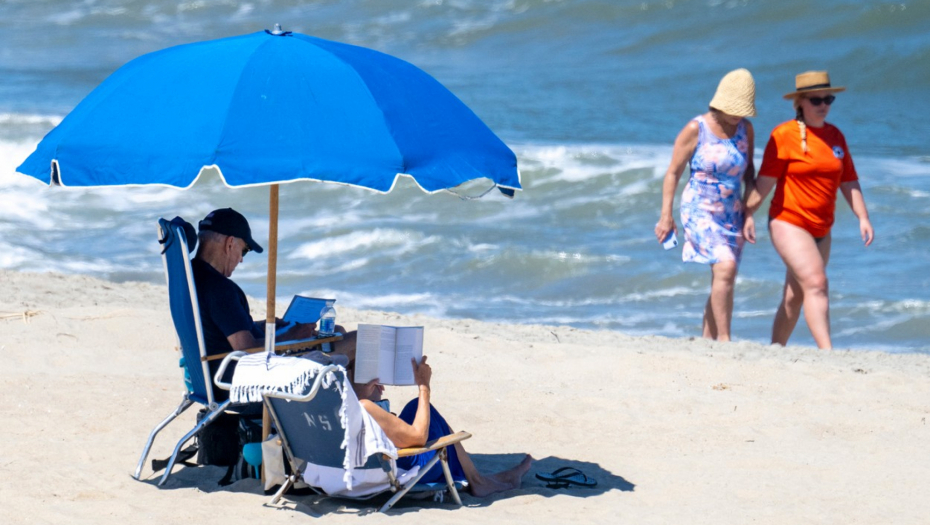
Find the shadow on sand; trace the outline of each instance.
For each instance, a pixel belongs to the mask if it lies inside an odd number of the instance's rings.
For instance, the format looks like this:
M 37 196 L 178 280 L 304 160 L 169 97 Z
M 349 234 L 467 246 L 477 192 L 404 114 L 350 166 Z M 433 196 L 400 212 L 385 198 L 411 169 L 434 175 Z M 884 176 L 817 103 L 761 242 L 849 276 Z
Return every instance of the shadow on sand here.
M 612 473 L 596 463 L 555 457 L 537 458 L 528 473 L 524 476 L 521 488 L 503 492 L 482 498 L 473 497 L 467 491 L 461 494 L 463 504 L 468 507 L 488 507 L 497 501 L 530 494 L 546 497 L 561 495 L 585 498 L 597 496 L 612 491 L 632 492 L 636 486 L 621 476 Z M 266 495 L 257 479 L 245 479 L 226 486 L 220 486 L 218 482 L 226 472 L 226 467 L 204 467 L 176 466 L 171 476 L 161 489 L 168 490 L 196 488 L 204 493 L 227 492 L 250 494 L 260 497 L 261 503 L 272 509 L 283 511 L 289 510 L 315 517 L 331 514 L 341 514 L 366 515 L 376 513 L 379 507 L 390 498 L 391 493 L 382 494 L 366 500 L 354 500 L 331 498 L 313 493 L 307 490 L 289 492 L 276 506 L 267 505 L 272 495 Z M 535 475 L 549 473 L 561 467 L 575 468 L 598 483 L 593 487 L 548 488 L 546 482 L 537 479 Z M 491 473 L 507 469 L 523 460 L 523 454 L 471 454 L 472 459 L 481 472 Z M 401 499 L 389 512 L 394 515 L 418 511 L 423 508 L 453 510 L 459 509 L 447 496 L 442 503 L 431 498 L 417 499 L 408 495 Z M 141 481 L 156 486 L 162 472 Z

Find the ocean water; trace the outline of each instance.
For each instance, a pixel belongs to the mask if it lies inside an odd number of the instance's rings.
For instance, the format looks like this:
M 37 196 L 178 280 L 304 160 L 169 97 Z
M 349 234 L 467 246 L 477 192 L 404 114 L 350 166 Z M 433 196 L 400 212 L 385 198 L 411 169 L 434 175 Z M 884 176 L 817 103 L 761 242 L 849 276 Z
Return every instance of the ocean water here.
M 181 215 L 194 223 L 213 208 L 232 206 L 249 216 L 260 243 L 267 238 L 268 196 L 263 188 L 231 190 L 209 175 L 188 191 L 159 188 L 51 189 L 14 172 L 39 140 L 106 76 L 134 57 L 172 45 L 257 31 L 278 23 L 290 30 L 377 49 L 417 64 L 455 92 L 517 153 L 524 189 L 513 201 L 494 195 L 466 202 L 449 195 L 425 195 L 407 180 L 387 196 L 334 185 L 303 183 L 281 187 L 278 280 L 279 300 L 296 293 L 337 296 L 344 306 L 507 322 L 559 324 L 637 334 L 698 336 L 710 279 L 707 266 L 681 263 L 680 250 L 664 252 L 652 236 L 673 139 L 688 119 L 704 111 L 722 74 L 739 66 L 751 69 L 757 82 L 756 163 L 771 129 L 793 115 L 781 95 L 793 90 L 793 74 L 810 69 L 829 69 L 834 83 L 849 87 L 835 102 L 829 120 L 846 133 L 878 237 L 872 247 L 862 247 L 855 218 L 840 198 L 829 270 L 834 343 L 837 347 L 930 352 L 930 96 L 930 3 L 832 0 L 822 2 L 517 0 L 330 1 L 264 0 L 6 0 L 0 4 L 0 268 L 92 274 L 109 279 L 164 282 L 154 228 L 157 217 Z M 763 229 L 757 245 L 747 247 L 737 283 L 733 327 L 737 339 L 767 342 L 785 270 Z M 265 296 L 266 258 L 249 254 L 234 276 L 250 296 Z M 802 319 L 791 343 L 814 344 Z M 476 181 L 465 191 L 479 194 L 487 185 Z

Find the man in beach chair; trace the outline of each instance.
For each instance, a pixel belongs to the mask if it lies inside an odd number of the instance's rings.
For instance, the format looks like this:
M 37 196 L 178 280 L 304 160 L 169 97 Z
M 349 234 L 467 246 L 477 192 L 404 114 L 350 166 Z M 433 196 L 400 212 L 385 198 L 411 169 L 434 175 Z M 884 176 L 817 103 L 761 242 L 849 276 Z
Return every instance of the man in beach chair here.
M 153 467 L 156 471 L 165 468 L 164 473 L 158 484 L 164 485 L 181 453 L 181 447 L 219 417 L 231 405 L 224 392 L 223 400 L 219 400 L 215 394 L 210 369 L 206 360 L 207 355 L 196 292 L 189 255 L 197 241 L 193 226 L 177 216 L 172 222 L 159 218 L 159 241 L 163 247 L 162 254 L 168 288 L 170 310 L 182 356 L 181 365 L 184 369 L 187 389 L 178 407 L 153 429 L 147 441 L 133 477 L 139 479 L 144 464 L 157 434 L 176 418 L 196 403 L 205 406 L 204 413 L 195 426 L 179 440 L 167 462 L 153 461 Z
M 413 363 L 419 394 L 397 418 L 378 404 L 382 387 L 375 382 L 352 386 L 350 373 L 337 364 L 325 367 L 305 358 L 250 356 L 237 352 L 224 359 L 221 372 L 231 360 L 241 359 L 231 384 L 217 382 L 221 388 L 231 388 L 233 400 L 250 401 L 263 397 L 273 420 L 292 473 L 272 499 L 275 504 L 289 488 L 301 480 L 320 493 L 337 497 L 365 499 L 390 490 L 396 493 L 380 509 L 385 512 L 409 491 L 440 493 L 449 492 L 455 502 L 461 504 L 456 488 L 465 486 L 477 497 L 520 487 L 522 477 L 530 468 L 533 459 L 528 455 L 514 468 L 492 475 L 481 475 L 459 442 L 471 436 L 464 432 L 453 433 L 443 418 L 429 403 L 431 369 L 424 358 L 420 365 Z M 360 402 L 356 392 L 364 396 Z
M 252 320 L 245 293 L 230 277 L 249 251 L 262 253 L 263 249 L 252 237 L 249 223 L 245 217 L 231 208 L 213 210 L 199 224 L 199 246 L 191 265 L 196 286 L 204 341 L 208 355 L 222 355 L 233 351 L 264 347 L 265 323 Z M 317 335 L 315 323 L 297 323 L 285 331 L 276 335 L 276 340 L 285 341 L 311 338 Z M 355 341 L 355 332 L 348 332 L 339 325 L 336 330 L 343 334 L 342 340 L 334 343 L 333 353 L 346 355 L 354 359 Z M 218 370 L 219 360 L 211 361 L 211 376 Z M 217 392 L 224 400 L 226 392 Z
M 163 247 L 162 253 L 169 293 L 170 308 L 180 347 L 187 391 L 176 409 L 152 430 L 133 476 L 138 480 L 156 435 L 195 402 L 205 407 L 195 427 L 178 442 L 168 461 L 153 461 L 154 470 L 166 469 L 158 485 L 165 484 L 178 457 L 193 455 L 190 451 L 181 452 L 181 447 L 227 410 L 254 415 L 260 411 L 260 405 L 231 407 L 225 391 L 214 390 L 212 382 L 220 360 L 208 360 L 208 356 L 226 353 L 233 350 L 232 343 L 245 348 L 262 347 L 263 340 L 247 339 L 224 318 L 230 314 L 250 330 L 257 324 L 251 320 L 245 295 L 228 277 L 239 263 L 248 249 L 262 250 L 252 238 L 247 221 L 234 210 L 226 209 L 211 213 L 201 224 L 202 243 L 193 262 L 188 255 L 198 243 L 194 227 L 179 217 L 171 221 L 159 219 L 159 241 Z M 298 325 L 281 336 L 281 341 L 314 333 L 314 325 Z M 233 330 L 228 337 L 224 336 L 220 325 Z

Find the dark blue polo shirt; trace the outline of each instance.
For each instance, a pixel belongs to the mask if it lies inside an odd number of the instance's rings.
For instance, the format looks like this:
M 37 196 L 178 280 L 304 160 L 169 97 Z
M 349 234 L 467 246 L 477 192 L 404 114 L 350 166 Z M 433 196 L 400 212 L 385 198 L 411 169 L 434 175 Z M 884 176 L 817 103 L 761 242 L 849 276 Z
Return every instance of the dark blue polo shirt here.
M 256 339 L 264 338 L 263 328 L 251 318 L 248 302 L 244 293 L 238 285 L 204 261 L 196 258 L 190 261 L 198 298 L 204 340 L 207 356 L 227 353 L 233 350 L 227 338 L 234 333 L 248 329 Z M 214 393 L 219 401 L 228 398 L 225 391 L 215 388 Z M 210 361 L 211 376 L 219 369 L 220 360 Z M 226 380 L 231 376 L 227 374 Z

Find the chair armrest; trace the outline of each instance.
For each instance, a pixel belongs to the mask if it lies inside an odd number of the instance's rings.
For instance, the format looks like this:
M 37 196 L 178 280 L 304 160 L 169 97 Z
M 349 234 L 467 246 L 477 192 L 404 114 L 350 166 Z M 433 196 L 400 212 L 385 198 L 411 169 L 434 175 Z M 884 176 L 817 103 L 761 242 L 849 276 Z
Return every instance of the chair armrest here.
M 410 456 L 451 446 L 473 436 L 469 433 L 464 431 L 460 431 L 455 433 L 432 440 L 428 442 L 422 447 L 410 447 L 397 450 L 398 458 L 403 457 Z
M 329 337 L 305 339 L 283 342 L 275 345 L 275 353 L 288 353 L 297 350 L 316 347 L 326 343 L 338 341 L 343 339 L 342 334 L 337 334 Z M 200 359 L 206 362 L 223 359 L 231 353 L 223 353 L 219 354 L 206 356 Z M 265 351 L 264 346 L 246 349 L 241 351 L 250 354 L 258 353 Z

